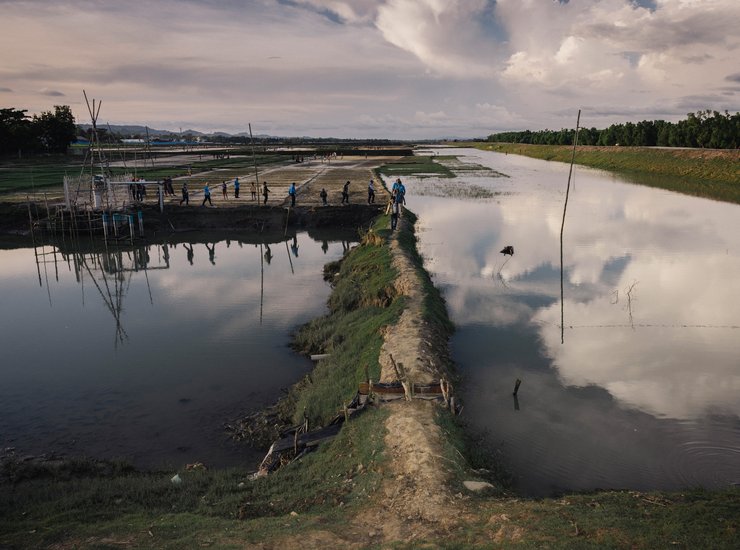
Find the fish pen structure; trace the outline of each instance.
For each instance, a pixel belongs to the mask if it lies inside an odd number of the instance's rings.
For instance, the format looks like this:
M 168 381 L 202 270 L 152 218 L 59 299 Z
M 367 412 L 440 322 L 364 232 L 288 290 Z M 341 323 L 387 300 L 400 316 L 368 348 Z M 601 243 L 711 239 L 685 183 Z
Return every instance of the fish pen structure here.
M 133 244 L 135 240 L 144 236 L 143 215 L 141 211 L 135 212 L 129 210 L 115 211 L 101 209 L 97 210 L 88 208 L 78 209 L 75 204 L 70 208 L 66 208 L 62 203 L 41 205 L 41 212 L 38 203 L 28 200 L 27 204 L 29 220 L 30 234 L 35 247 L 37 239 L 41 241 L 47 240 L 63 243 L 68 239 L 71 243 L 82 237 L 88 236 L 91 240 L 102 235 L 106 243 L 111 242 L 129 242 Z
M 67 211 L 80 210 L 92 210 L 121 211 L 131 208 L 144 200 L 153 191 L 158 200 L 160 211 L 163 211 L 164 183 L 160 181 L 151 181 L 137 180 L 128 174 L 115 176 L 91 175 L 82 175 L 78 177 L 64 176 L 64 201 Z

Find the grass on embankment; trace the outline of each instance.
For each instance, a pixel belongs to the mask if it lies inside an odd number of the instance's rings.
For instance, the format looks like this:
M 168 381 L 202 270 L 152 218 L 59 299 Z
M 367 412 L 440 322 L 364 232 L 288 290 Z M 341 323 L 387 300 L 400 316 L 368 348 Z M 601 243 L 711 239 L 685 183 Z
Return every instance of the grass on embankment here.
M 328 302 L 329 313 L 302 326 L 294 338 L 294 346 L 305 354 L 331 354 L 328 358 L 319 361 L 310 375 L 308 384 L 302 389 L 297 401 L 295 421 L 301 421 L 304 409 L 312 425 L 325 425 L 356 394 L 359 383 L 365 381 L 365 368 L 371 379 L 378 380 L 380 374 L 379 355 L 383 340 L 381 329 L 395 323 L 403 310 L 403 297 L 397 295 L 393 285 L 396 273 L 392 267 L 390 250 L 383 242 L 388 233 L 388 217 L 381 216 L 362 243 L 340 261 L 329 265 L 327 270 L 333 281 L 334 288 Z
M 740 152 L 733 150 L 708 150 L 635 147 L 612 147 L 578 146 L 574 160 L 576 164 L 618 173 L 635 183 L 732 203 L 740 203 Z M 572 155 L 572 146 L 539 145 L 504 143 L 481 143 L 459 144 L 485 150 L 522 155 L 534 158 L 570 163 Z

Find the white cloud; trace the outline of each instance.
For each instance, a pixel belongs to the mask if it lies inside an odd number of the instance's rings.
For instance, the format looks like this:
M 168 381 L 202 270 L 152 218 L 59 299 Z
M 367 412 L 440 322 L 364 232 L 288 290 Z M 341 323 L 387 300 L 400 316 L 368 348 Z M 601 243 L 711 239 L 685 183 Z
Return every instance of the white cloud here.
M 81 90 L 105 102 L 100 116 L 111 123 L 140 123 L 155 127 L 193 126 L 197 129 L 242 131 L 248 121 L 270 133 L 353 136 L 373 128 L 371 137 L 435 137 L 452 130 L 461 137 L 511 129 L 572 126 L 572 113 L 580 106 L 596 105 L 587 124 L 598 126 L 628 119 L 672 116 L 674 120 L 695 108 L 736 110 L 740 104 L 740 90 L 727 85 L 738 72 L 740 1 L 707 0 L 700 3 L 660 0 L 652 11 L 629 0 L 571 0 L 566 3 L 525 0 L 297 0 L 278 2 L 265 0 L 216 2 L 211 0 L 112 3 L 73 0 L 53 3 L 20 1 L 4 2 L 0 30 L 0 48 L 5 54 L 0 72 L 3 98 L 7 105 L 39 113 L 52 107 L 44 89 L 63 94 L 76 116 L 87 119 Z M 486 104 L 499 106 L 501 117 L 479 107 Z M 447 118 L 428 116 L 443 111 Z

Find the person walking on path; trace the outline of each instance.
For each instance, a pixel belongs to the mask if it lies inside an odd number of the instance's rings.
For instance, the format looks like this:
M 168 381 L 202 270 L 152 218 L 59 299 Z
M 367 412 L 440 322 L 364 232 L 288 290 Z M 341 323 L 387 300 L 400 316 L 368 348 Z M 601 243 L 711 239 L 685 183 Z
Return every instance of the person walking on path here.
M 290 186 L 288 193 L 291 199 L 291 207 L 295 207 L 296 193 L 296 189 L 294 181 Z
M 328 204 L 327 199 L 328 195 L 324 187 L 321 191 L 320 193 L 320 197 L 322 200 L 323 206 L 327 206 Z
M 223 180 L 221 185 L 223 198 L 226 200 L 227 198 L 228 200 L 227 184 L 225 180 Z
M 266 205 L 268 200 L 268 196 L 270 191 L 268 187 L 266 182 L 263 182 L 263 188 L 262 192 L 264 199 L 264 200 L 263 204 Z
M 213 205 L 211 198 L 211 194 L 208 182 L 206 182 L 204 186 L 204 198 L 201 206 L 204 207 L 206 202 L 208 202 L 212 207 Z
M 405 188 L 402 183 L 398 179 L 398 185 L 395 189 L 392 199 L 393 203 L 392 207 L 391 220 L 391 229 L 395 230 L 397 226 L 398 220 L 402 211 L 402 207 L 405 203 Z
M 401 179 L 397 177 L 397 180 L 393 183 L 391 191 L 391 195 L 395 196 L 400 186 L 401 188 L 402 186 Z
M 344 185 L 343 187 L 342 194 L 342 199 L 341 204 L 349 204 L 349 192 L 348 190 L 350 183 L 349 179 Z
M 405 192 L 406 190 L 399 178 L 397 190 L 397 202 L 402 202 L 400 203 L 406 204 L 405 197 Z
M 234 184 L 234 190 L 235 198 L 238 199 L 239 197 L 240 184 L 239 179 L 238 177 L 235 177 Z
M 181 206 L 184 201 L 187 207 L 189 204 L 189 193 L 187 185 L 187 182 L 184 182 L 181 189 L 182 197 L 182 198 L 179 204 L 180 204 Z
M 250 183 L 251 196 L 252 200 L 257 200 L 257 195 L 255 182 L 254 181 Z
M 370 179 L 368 186 L 368 201 L 367 199 L 368 204 L 374 203 L 375 201 L 375 195 L 374 184 L 372 179 Z

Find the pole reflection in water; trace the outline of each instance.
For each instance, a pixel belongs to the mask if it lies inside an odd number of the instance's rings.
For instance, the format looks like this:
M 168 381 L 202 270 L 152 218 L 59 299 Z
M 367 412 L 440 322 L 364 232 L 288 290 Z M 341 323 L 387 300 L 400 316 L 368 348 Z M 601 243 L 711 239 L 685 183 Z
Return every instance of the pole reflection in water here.
M 324 313 L 330 288 L 321 276 L 324 263 L 340 258 L 346 246 L 340 238 L 324 237 L 328 244 L 299 236 L 291 242 L 301 244 L 300 255 L 273 256 L 270 242 L 252 246 L 225 246 L 220 238 L 199 239 L 193 233 L 190 241 L 95 250 L 84 243 L 78 250 L 62 244 L 42 249 L 0 250 L 0 328 L 5 338 L 0 395 L 0 445 L 31 454 L 53 452 L 130 460 L 141 467 L 201 461 L 211 465 L 245 464 L 245 450 L 228 442 L 221 425 L 236 416 L 272 402 L 283 389 L 306 374 L 311 361 L 294 354 L 287 345 L 294 328 Z M 38 274 L 58 269 L 58 281 L 51 275 L 38 286 Z M 193 253 L 198 246 L 206 246 L 209 255 Z M 181 244 L 185 254 L 175 253 Z M 115 342 L 109 339 L 112 325 Z

